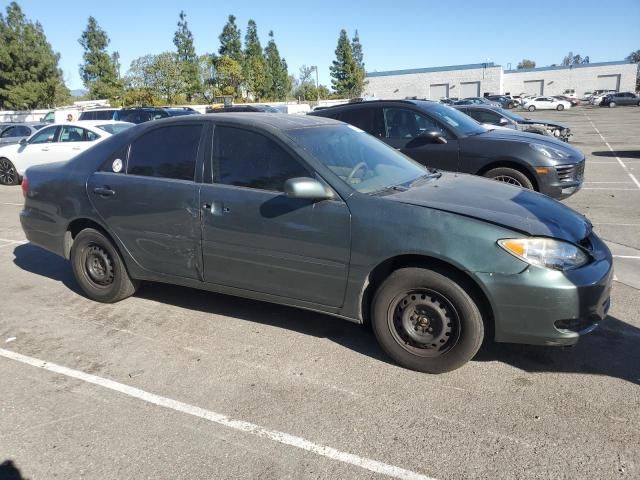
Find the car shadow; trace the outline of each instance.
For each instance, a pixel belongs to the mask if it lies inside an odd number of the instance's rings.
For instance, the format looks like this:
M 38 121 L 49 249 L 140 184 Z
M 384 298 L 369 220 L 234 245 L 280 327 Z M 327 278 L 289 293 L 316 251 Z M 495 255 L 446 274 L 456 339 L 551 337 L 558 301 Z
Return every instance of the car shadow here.
M 612 151 L 606 150 L 608 151 L 596 151 L 592 152 L 592 155 L 602 157 L 608 157 L 613 158 L 617 157 L 622 158 L 640 158 L 640 150 L 616 150 Z
M 584 337 L 573 347 L 549 347 L 513 344 L 498 344 L 486 341 L 472 362 L 499 361 L 528 372 L 574 373 L 615 377 L 640 385 L 640 329 L 612 316 L 608 316 L 595 331 Z M 382 362 L 393 364 L 378 345 L 371 329 L 329 315 L 273 304 L 195 289 L 159 283 L 145 283 L 136 294 L 137 297 L 214 315 L 228 316 L 258 324 L 267 325 L 330 340 L 344 347 Z M 22 269 L 60 282 L 78 294 L 83 295 L 76 284 L 68 261 L 56 255 L 26 243 L 14 249 L 14 263 Z
M 0 480 L 29 480 L 22 476 L 20 470 L 16 466 L 12 460 L 6 460 L 0 464 Z

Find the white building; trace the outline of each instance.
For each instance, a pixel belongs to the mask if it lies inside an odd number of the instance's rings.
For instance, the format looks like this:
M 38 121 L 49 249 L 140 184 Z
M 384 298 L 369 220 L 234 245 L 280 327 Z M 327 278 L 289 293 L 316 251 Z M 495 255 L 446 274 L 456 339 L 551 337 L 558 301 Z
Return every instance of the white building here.
M 441 98 L 454 97 L 462 98 L 487 94 L 510 94 L 517 95 L 525 93 L 536 95 L 557 95 L 571 89 L 579 96 L 587 92 L 599 89 L 623 91 L 634 91 L 637 77 L 637 65 L 624 61 L 618 61 L 555 67 L 546 67 L 518 70 L 504 70 L 501 66 L 491 63 L 425 68 L 367 73 L 366 80 L 365 95 L 379 98 L 398 99 L 413 97 L 436 100 Z

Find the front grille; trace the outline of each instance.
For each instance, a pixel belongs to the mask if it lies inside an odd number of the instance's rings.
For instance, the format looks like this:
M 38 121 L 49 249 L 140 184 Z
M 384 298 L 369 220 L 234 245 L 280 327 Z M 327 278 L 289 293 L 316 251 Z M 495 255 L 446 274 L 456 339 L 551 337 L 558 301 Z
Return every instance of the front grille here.
M 557 175 L 560 182 L 567 182 L 582 181 L 584 174 L 584 161 L 575 164 L 565 165 L 560 165 L 556 166 Z

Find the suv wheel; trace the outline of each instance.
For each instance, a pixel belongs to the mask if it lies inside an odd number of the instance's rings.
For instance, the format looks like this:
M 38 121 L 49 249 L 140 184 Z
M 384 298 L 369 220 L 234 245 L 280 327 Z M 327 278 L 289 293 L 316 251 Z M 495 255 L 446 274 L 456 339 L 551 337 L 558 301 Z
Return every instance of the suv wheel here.
M 483 175 L 488 178 L 515 186 L 533 190 L 534 189 L 533 184 L 527 175 L 515 169 L 506 167 L 498 167 L 490 170 Z
M 476 304 L 463 287 L 451 278 L 435 271 L 418 268 L 402 268 L 392 273 L 379 288 L 373 301 L 372 312 L 372 327 L 380 345 L 391 358 L 404 367 L 419 371 L 431 373 L 440 373 L 450 371 L 460 367 L 472 359 L 480 347 L 484 337 L 484 326 L 481 314 Z

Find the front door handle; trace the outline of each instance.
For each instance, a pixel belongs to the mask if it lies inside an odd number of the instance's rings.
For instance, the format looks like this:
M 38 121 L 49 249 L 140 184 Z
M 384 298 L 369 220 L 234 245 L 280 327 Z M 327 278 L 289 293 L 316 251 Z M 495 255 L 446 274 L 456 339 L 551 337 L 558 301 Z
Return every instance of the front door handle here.
M 81 147 L 72 147 L 72 150 L 81 150 Z
M 225 207 L 222 201 L 213 201 L 209 203 L 203 203 L 202 206 L 203 209 L 209 212 L 213 215 L 220 216 L 224 214 L 229 212 L 230 210 L 229 208 Z
M 104 187 L 96 187 L 93 189 L 93 193 L 104 197 L 111 196 L 115 196 L 116 192 L 105 185 Z
M 44 151 L 49 151 L 50 149 L 45 147 L 40 150 Z

